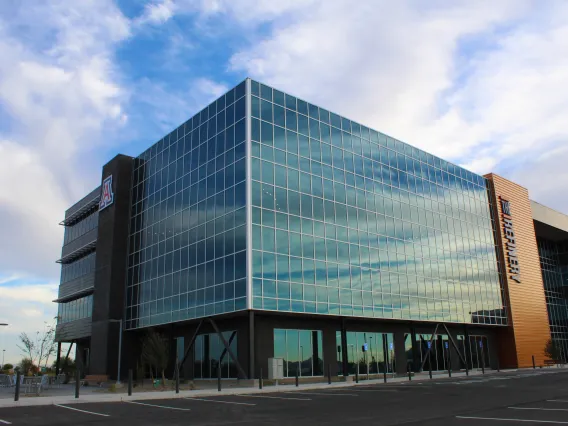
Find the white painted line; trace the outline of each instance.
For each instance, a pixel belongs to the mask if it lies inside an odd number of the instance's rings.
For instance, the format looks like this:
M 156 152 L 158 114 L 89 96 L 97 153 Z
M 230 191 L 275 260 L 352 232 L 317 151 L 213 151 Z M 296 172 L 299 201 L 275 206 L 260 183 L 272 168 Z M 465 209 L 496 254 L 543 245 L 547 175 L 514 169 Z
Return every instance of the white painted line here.
M 504 418 L 493 418 L 477 417 L 457 416 L 455 417 L 460 419 L 483 420 L 506 421 L 524 422 L 541 423 L 567 424 L 568 424 L 568 422 L 563 421 L 541 420 L 516 419 Z
M 547 400 L 547 402 L 555 402 L 564 403 L 568 403 L 568 400 Z
M 133 401 L 124 401 L 122 402 L 133 404 L 141 405 L 159 408 L 169 409 L 173 410 L 186 411 L 191 411 L 190 409 L 186 408 L 180 408 L 167 406 L 144 403 Z
M 56 404 L 53 405 L 55 406 L 71 410 L 85 413 L 95 415 L 107 417 L 110 417 L 110 415 L 106 414 L 99 413 L 83 410 L 62 405 Z
M 284 392 L 287 394 L 297 394 L 314 395 L 333 396 L 358 396 L 357 394 L 347 393 L 327 393 L 307 392 L 302 392 L 295 391 L 291 392 Z
M 208 402 L 219 403 L 230 404 L 241 405 L 256 406 L 256 404 L 248 403 L 233 402 L 229 401 L 214 400 L 204 399 L 192 397 L 188 397 L 183 399 L 194 400 Z
M 524 407 L 508 407 L 509 409 L 526 410 L 533 410 L 552 411 L 568 411 L 568 409 L 547 408 L 542 408 Z
M 307 398 L 301 398 L 285 397 L 287 398 L 281 397 L 272 396 L 260 395 L 234 395 L 237 396 L 243 397 L 262 398 L 274 399 L 289 400 L 297 400 L 306 401 L 310 401 L 313 399 Z
M 7 424 L 12 424 L 11 422 L 4 420 L 0 419 L 0 423 Z

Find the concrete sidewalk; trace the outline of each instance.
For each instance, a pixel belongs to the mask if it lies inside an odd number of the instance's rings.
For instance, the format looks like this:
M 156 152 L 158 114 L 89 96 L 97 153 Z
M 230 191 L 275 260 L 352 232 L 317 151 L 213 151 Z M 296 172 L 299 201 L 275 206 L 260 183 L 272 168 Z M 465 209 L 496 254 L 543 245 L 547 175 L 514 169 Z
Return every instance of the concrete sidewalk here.
M 0 400 L 0 408 L 11 407 L 37 406 L 59 404 L 73 404 L 103 402 L 116 402 L 136 400 L 148 400 L 171 399 L 242 394 L 253 394 L 297 391 L 323 389 L 332 389 L 373 385 L 386 385 L 394 383 L 404 383 L 425 382 L 430 381 L 428 373 L 421 373 L 412 377 L 412 382 L 406 377 L 387 378 L 387 384 L 384 384 L 383 379 L 361 380 L 358 384 L 353 381 L 344 382 L 300 384 L 297 388 L 294 384 L 268 386 L 261 389 L 254 387 L 235 387 L 223 389 L 220 393 L 217 389 L 189 390 L 184 390 L 177 394 L 171 390 L 134 393 L 132 396 L 117 392 L 80 394 L 79 399 L 75 399 L 74 395 L 27 397 L 21 396 L 19 402 L 6 398 Z M 499 372 L 493 370 L 487 371 L 484 376 L 480 371 L 469 371 L 469 377 L 478 379 L 482 377 L 501 375 L 506 376 L 518 371 L 529 376 L 535 373 L 556 373 L 565 372 L 567 368 L 548 368 L 533 370 L 503 370 Z M 433 381 L 449 381 L 459 378 L 465 378 L 466 374 L 462 372 L 452 374 L 451 378 L 446 374 L 433 374 Z

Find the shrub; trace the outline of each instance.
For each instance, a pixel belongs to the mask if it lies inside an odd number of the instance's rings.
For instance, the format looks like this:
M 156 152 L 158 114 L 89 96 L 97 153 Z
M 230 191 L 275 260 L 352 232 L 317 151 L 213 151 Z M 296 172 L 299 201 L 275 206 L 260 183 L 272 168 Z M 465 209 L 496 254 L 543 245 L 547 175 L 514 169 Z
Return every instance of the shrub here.
M 13 369 L 15 367 L 12 365 L 13 364 L 7 363 L 3 365 L 3 370 L 8 371 Z

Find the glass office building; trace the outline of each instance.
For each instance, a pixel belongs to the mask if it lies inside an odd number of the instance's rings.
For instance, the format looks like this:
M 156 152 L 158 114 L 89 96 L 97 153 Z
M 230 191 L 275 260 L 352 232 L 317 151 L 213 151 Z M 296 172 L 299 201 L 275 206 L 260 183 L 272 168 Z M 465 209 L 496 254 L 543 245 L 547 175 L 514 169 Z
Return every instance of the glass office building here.
M 119 322 L 133 342 L 149 329 L 156 329 L 178 343 L 173 357 L 183 361 L 185 372 L 195 378 L 213 378 L 219 365 L 224 377 L 257 377 L 261 368 L 267 375 L 269 358 L 283 358 L 283 377 L 318 377 L 330 366 L 334 374 L 345 375 L 364 370 L 370 374 L 405 371 L 409 364 L 420 370 L 432 346 L 436 369 L 461 368 L 495 364 L 498 354 L 496 340 L 511 327 L 505 263 L 500 253 L 499 214 L 491 177 L 481 176 L 323 108 L 247 78 L 135 158 L 119 155 L 103 168 L 103 184 L 94 203 L 89 196 L 69 209 L 62 224 L 71 228 L 82 214 L 81 226 L 66 233 L 61 286 L 73 287 L 57 300 L 64 303 L 82 300 L 62 311 L 61 326 L 78 318 L 92 320 L 92 335 L 77 342 L 92 349 L 92 370 L 111 375 L 118 361 L 99 348 L 118 335 L 111 324 Z M 87 233 L 96 237 L 87 249 L 67 248 L 75 236 Z M 136 360 L 136 343 L 120 360 L 131 366 Z M 86 274 L 92 277 L 89 285 L 74 286 Z M 62 342 L 73 338 L 62 332 Z

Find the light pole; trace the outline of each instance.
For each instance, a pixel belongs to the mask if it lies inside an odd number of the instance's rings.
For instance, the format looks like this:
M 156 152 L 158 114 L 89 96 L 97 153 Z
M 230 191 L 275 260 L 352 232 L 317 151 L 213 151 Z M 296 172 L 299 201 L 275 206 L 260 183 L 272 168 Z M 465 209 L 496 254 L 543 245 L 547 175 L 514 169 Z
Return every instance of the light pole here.
M 4 366 L 4 361 L 5 349 L 3 349 L 2 358 L 2 370 Z M 8 326 L 8 324 L 6 323 L 0 323 L 0 326 Z
M 121 384 L 120 380 L 121 366 L 121 356 L 122 336 L 122 319 L 116 320 L 117 319 L 112 319 L 108 321 L 111 322 L 119 323 L 120 328 L 119 335 L 118 356 L 118 364 L 117 379 L 116 384 Z

